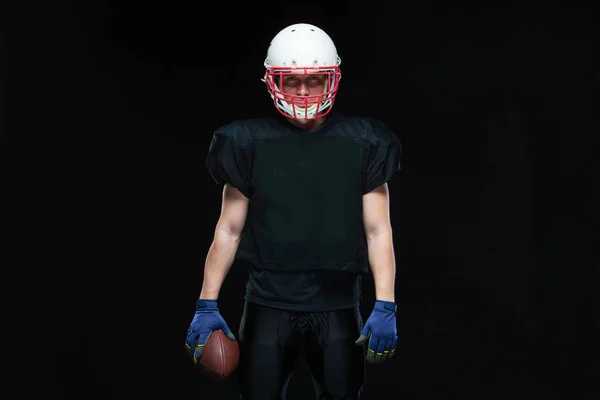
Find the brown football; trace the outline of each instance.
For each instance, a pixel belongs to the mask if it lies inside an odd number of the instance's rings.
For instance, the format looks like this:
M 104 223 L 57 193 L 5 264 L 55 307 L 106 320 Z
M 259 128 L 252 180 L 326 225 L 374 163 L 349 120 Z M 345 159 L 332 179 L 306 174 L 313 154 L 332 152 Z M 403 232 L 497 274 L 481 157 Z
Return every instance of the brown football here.
M 216 330 L 210 334 L 206 342 L 201 356 L 197 365 L 204 374 L 214 379 L 220 380 L 225 379 L 234 373 L 238 366 L 240 353 L 239 346 L 236 340 L 231 340 L 220 330 Z

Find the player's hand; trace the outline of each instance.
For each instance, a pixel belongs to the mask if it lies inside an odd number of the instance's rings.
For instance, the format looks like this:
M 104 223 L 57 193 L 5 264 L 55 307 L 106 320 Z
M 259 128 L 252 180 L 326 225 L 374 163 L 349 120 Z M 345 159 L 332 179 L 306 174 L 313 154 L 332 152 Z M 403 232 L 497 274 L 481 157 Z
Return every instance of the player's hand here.
M 377 300 L 375 304 L 374 308 L 370 316 L 367 320 L 359 338 L 356 342 L 357 345 L 361 345 L 368 341 L 368 347 L 366 361 L 375 364 L 384 362 L 385 360 L 394 356 L 397 342 L 396 317 L 396 306 L 393 302 L 381 301 Z
M 216 300 L 205 300 L 201 299 L 197 301 L 196 312 L 188 330 L 185 345 L 192 358 L 194 363 L 197 363 L 201 356 L 206 342 L 211 333 L 216 330 L 220 330 L 224 332 L 230 340 L 235 340 L 235 337 L 222 317 L 219 313 Z

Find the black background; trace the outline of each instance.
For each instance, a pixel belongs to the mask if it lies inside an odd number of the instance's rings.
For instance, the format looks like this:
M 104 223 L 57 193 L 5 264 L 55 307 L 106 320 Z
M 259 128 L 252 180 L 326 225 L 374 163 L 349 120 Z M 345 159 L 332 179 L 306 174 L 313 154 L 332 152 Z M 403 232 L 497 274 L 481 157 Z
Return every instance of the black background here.
M 404 145 L 403 169 L 389 185 L 398 267 L 397 289 L 399 342 L 397 358 L 381 366 L 370 366 L 364 398 L 442 399 L 449 398 L 503 399 L 521 394 L 538 399 L 597 399 L 597 298 L 590 295 L 599 282 L 592 250 L 597 217 L 591 206 L 598 190 L 593 141 L 597 133 L 598 47 L 592 22 L 596 16 L 590 6 L 553 3 L 542 8 L 526 2 L 442 2 L 270 3 L 101 1 L 16 3 L 3 13 L 4 108 L 2 144 L 10 241 L 6 243 L 7 312 L 17 317 L 4 331 L 14 334 L 5 347 L 21 352 L 11 368 L 28 378 L 23 390 L 42 390 L 61 399 L 235 399 L 235 379 L 218 386 L 197 374 L 182 347 L 201 284 L 203 263 L 220 209 L 220 191 L 203 167 L 213 129 L 232 120 L 275 113 L 261 80 L 268 41 L 283 27 L 296 22 L 313 22 L 332 35 L 342 59 L 343 77 L 335 108 L 344 113 L 379 118 L 396 130 Z M 222 290 L 220 309 L 234 332 L 239 326 L 247 270 L 234 266 Z M 311 381 L 302 366 L 292 382 L 291 399 L 312 399 Z M 372 281 L 368 281 L 364 311 L 366 318 L 373 302 Z

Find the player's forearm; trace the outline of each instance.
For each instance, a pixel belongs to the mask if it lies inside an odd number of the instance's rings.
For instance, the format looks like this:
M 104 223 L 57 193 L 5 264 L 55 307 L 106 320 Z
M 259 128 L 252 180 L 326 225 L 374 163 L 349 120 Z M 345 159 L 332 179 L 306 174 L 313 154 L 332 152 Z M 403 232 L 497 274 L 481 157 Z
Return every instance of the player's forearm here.
M 240 241 L 240 237 L 232 235 L 226 232 L 217 230 L 213 241 L 208 252 L 205 264 L 204 276 L 200 298 L 205 299 L 217 299 L 223 283 L 233 263 L 238 246 Z
M 374 280 L 376 296 L 376 300 L 395 302 L 395 271 L 396 273 L 394 250 L 391 230 L 387 230 L 368 237 L 367 241 L 368 245 L 369 262 Z

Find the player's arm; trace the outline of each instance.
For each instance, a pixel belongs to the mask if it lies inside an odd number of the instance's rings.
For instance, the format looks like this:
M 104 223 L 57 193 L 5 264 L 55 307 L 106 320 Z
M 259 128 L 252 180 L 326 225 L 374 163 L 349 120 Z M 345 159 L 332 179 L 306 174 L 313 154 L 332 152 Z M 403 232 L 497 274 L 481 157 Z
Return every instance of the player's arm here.
M 376 299 L 384 301 L 395 302 L 394 286 L 395 280 L 395 260 L 392 235 L 392 230 L 389 209 L 389 194 L 387 182 L 372 191 L 363 195 L 363 222 L 368 244 L 369 263 L 375 283 Z
M 226 183 L 223 190 L 221 213 L 215 231 L 213 241 L 209 249 L 205 263 L 204 278 L 200 295 L 200 299 L 217 299 L 222 285 L 233 263 L 245 224 L 247 216 L 249 199 L 247 198 L 237 189 Z

